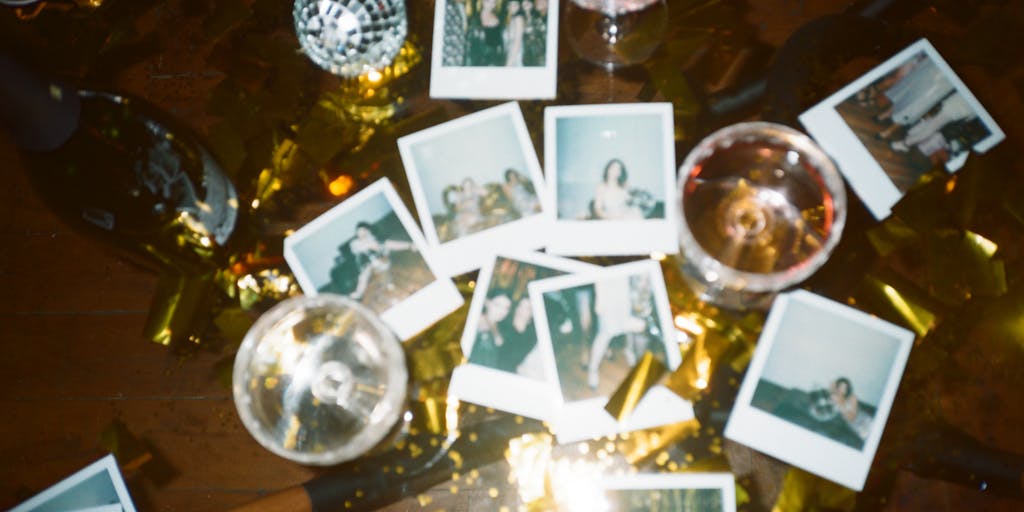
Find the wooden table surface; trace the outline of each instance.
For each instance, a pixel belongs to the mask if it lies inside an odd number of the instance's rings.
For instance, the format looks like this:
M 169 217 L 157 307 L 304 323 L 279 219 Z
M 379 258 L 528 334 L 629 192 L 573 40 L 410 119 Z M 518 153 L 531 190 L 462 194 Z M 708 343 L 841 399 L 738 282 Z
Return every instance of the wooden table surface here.
M 0 509 L 12 506 L 104 455 L 104 433 L 117 423 L 153 449 L 176 473 L 164 483 L 142 478 L 130 480 L 134 498 L 142 510 L 181 511 L 221 511 L 309 479 L 317 471 L 281 459 L 259 446 L 239 422 L 229 390 L 218 378 L 218 365 L 232 354 L 200 352 L 182 358 L 141 336 L 157 277 L 130 264 L 109 249 L 70 230 L 50 213 L 30 187 L 9 138 L 0 136 L 0 338 L 4 353 L 0 360 L 0 406 L 7 411 L 0 427 Z M 202 133 L 208 125 L 201 105 L 217 77 L 189 67 L 192 61 L 180 55 L 165 55 L 118 76 L 116 85 L 153 101 Z M 1005 382 L 985 373 L 985 361 L 973 361 L 978 374 L 975 384 L 1011 401 L 1002 403 L 958 397 L 960 425 L 1002 448 L 1024 452 L 1019 430 L 1024 424 L 1020 412 L 1000 413 L 996 407 L 1020 408 L 1020 382 Z M 1020 510 L 1024 505 L 973 490 L 900 472 L 889 510 Z M 776 46 L 805 21 L 845 8 L 846 1 L 750 0 L 745 21 L 758 28 L 760 40 Z M 1010 136 L 1006 144 L 1022 147 L 1022 89 L 1019 79 L 987 76 L 982 70 L 967 69 L 963 75 Z M 756 453 L 734 447 L 728 449 L 735 472 L 755 475 L 763 487 L 759 505 L 770 507 L 786 467 Z M 584 97 L 596 101 L 629 100 L 640 84 L 596 73 L 582 82 Z M 452 494 L 447 483 L 432 489 L 429 510 L 476 510 L 489 508 L 487 497 L 472 493 Z M 165 40 L 191 37 L 170 25 L 158 31 Z M 395 511 L 421 508 L 414 496 L 387 508 Z M 426 8 L 427 1 L 412 0 L 410 9 Z M 180 53 L 188 45 L 167 45 Z M 507 490 L 508 484 L 500 480 L 493 485 Z

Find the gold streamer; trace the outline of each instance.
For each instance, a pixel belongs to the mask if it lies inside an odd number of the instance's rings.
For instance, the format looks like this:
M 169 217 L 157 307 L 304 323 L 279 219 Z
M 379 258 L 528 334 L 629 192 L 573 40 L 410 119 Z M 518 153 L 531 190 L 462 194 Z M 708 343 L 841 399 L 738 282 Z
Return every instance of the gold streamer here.
M 892 273 L 887 273 L 882 276 L 871 274 L 865 275 L 856 296 L 860 299 L 858 303 L 863 307 L 886 319 L 907 327 L 913 331 L 920 337 L 924 337 L 934 329 L 938 322 L 937 305 L 911 283 Z
M 680 365 L 669 377 L 666 386 L 681 397 L 693 401 L 707 388 L 711 380 L 713 369 L 730 347 L 732 343 L 729 338 L 715 330 L 703 329 L 698 332 L 693 332 L 694 340 Z
M 617 449 L 631 465 L 637 465 L 659 455 L 664 450 L 690 437 L 699 434 L 701 426 L 697 418 L 686 421 L 651 429 L 631 433 L 618 444 Z
M 781 492 L 772 510 L 774 512 L 788 512 L 814 510 L 825 510 L 848 511 L 854 510 L 856 499 L 856 492 L 796 468 L 791 468 L 784 478 Z
M 653 352 L 647 351 L 612 395 L 605 406 L 605 410 L 620 422 L 630 415 L 645 394 L 667 372 L 664 364 L 654 356 Z

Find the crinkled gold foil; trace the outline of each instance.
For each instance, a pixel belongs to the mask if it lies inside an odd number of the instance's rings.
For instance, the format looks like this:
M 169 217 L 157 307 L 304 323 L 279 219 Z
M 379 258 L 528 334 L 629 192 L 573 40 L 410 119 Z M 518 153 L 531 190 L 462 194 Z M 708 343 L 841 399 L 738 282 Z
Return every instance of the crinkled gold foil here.
M 858 305 L 884 318 L 909 328 L 920 337 L 925 336 L 935 328 L 938 318 L 937 305 L 927 299 L 926 294 L 908 281 L 892 273 L 887 273 L 882 275 L 866 274 L 856 294 Z
M 797 468 L 791 468 L 784 478 L 780 494 L 772 510 L 774 512 L 789 512 L 815 510 L 854 511 L 856 503 L 856 492 Z
M 701 426 L 697 418 L 656 428 L 630 433 L 626 438 L 618 443 L 617 448 L 629 464 L 638 465 L 662 452 L 667 448 L 679 442 L 700 432 Z
M 926 257 L 928 276 L 932 289 L 932 293 L 945 302 L 957 304 L 976 296 L 998 296 L 1007 292 L 1005 264 L 1002 260 L 995 257 L 998 247 L 994 242 L 978 233 L 968 230 L 939 230 L 929 237 L 928 252 Z
M 647 391 L 658 382 L 667 370 L 663 363 L 648 350 L 641 358 L 612 395 L 605 406 L 605 410 L 618 421 L 623 421 L 630 415 Z
M 187 340 L 192 343 L 198 343 L 205 329 L 206 323 L 209 319 L 205 317 L 211 306 L 213 286 L 213 275 L 188 276 L 171 272 L 164 272 L 160 274 L 143 333 L 146 338 L 163 345 L 168 346 L 175 342 Z
M 733 343 L 726 336 L 716 330 L 706 330 L 694 336 L 694 340 L 679 366 L 669 377 L 666 386 L 681 397 L 692 401 L 697 399 L 703 390 L 707 388 L 710 383 L 713 369 Z
M 527 510 L 544 510 L 552 504 L 549 498 L 550 492 L 549 474 L 552 455 L 553 437 L 546 433 L 525 435 L 510 440 L 505 454 L 505 458 L 511 469 L 509 476 L 510 483 L 515 482 L 521 502 L 526 504 Z

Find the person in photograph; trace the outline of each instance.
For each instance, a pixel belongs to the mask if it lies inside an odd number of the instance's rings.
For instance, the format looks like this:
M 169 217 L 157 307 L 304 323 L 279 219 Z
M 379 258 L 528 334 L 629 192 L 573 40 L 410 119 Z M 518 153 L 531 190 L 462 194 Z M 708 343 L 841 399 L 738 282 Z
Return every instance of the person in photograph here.
M 867 438 L 870 432 L 871 424 L 871 415 L 862 410 L 858 398 L 854 392 L 851 381 L 845 377 L 839 377 L 832 384 L 830 388 L 831 399 L 835 404 L 840 416 L 857 434 L 862 440 Z
M 477 8 L 469 19 L 466 40 L 466 66 L 505 66 L 504 26 L 498 8 L 497 0 L 480 0 Z
M 935 137 L 943 128 L 952 123 L 971 119 L 977 115 L 972 107 L 963 96 L 957 93 L 953 93 L 943 100 L 936 108 L 935 112 L 917 122 L 907 131 L 906 136 L 899 140 L 894 140 L 889 144 L 892 149 L 899 152 L 908 152 L 911 147 L 919 145 Z M 934 152 L 927 148 L 922 148 L 922 153 L 929 155 Z
M 466 41 L 468 20 L 466 6 L 466 0 L 445 0 L 442 60 L 442 66 L 463 66 L 466 58 Z
M 624 334 L 626 343 L 624 354 L 627 363 L 631 366 L 636 363 L 638 355 L 636 334 L 644 332 L 648 323 L 645 319 L 637 315 L 634 307 L 635 299 L 630 285 L 637 281 L 625 278 L 604 279 L 594 284 L 595 294 L 594 306 L 598 325 L 591 349 L 587 369 L 587 382 L 591 389 L 596 390 L 600 382 L 599 368 L 613 339 Z
M 523 50 L 524 38 L 527 22 L 526 14 L 523 12 L 522 0 L 507 0 L 504 7 L 505 14 L 503 18 L 505 26 L 504 31 L 504 39 L 506 59 L 505 60 L 505 66 L 512 67 L 519 67 L 523 66 Z
M 477 325 L 477 335 L 470 354 L 469 362 L 512 373 L 520 373 L 521 367 L 525 366 L 524 361 L 536 345 L 536 337 L 533 322 L 532 308 L 528 298 L 522 297 L 514 301 L 507 291 L 500 291 L 486 300 Z M 527 372 L 528 368 L 522 368 L 523 372 Z
M 875 118 L 878 122 L 892 123 L 878 135 L 880 139 L 889 139 L 902 127 L 910 126 L 918 121 L 946 96 L 954 91 L 954 86 L 944 74 L 942 69 L 923 52 L 893 72 L 900 75 L 883 93 L 888 100 L 889 106 Z
M 487 195 L 486 189 L 478 184 L 471 178 L 466 177 L 460 185 L 452 190 L 447 197 L 453 214 L 452 225 L 455 237 L 461 237 L 480 230 L 483 222 L 482 201 Z
M 512 301 L 508 294 L 499 292 L 487 298 L 484 304 L 477 326 L 477 331 L 468 362 L 498 369 L 501 365 L 501 348 L 505 343 L 502 330 L 499 325 L 507 319 L 512 309 Z
M 391 266 L 390 253 L 394 251 L 417 251 L 415 245 L 410 241 L 403 241 L 390 239 L 382 240 L 369 223 L 364 221 L 358 223 L 356 227 L 356 235 L 348 245 L 358 268 L 358 277 L 355 289 L 348 295 L 357 301 L 363 298 L 372 277 L 379 276 L 384 282 L 384 286 L 388 291 L 396 289 L 390 272 Z
M 642 210 L 633 203 L 631 193 L 628 186 L 628 174 L 624 163 L 617 158 L 611 160 L 605 165 L 602 176 L 602 181 L 597 185 L 592 206 L 592 214 L 595 219 L 612 220 L 636 220 L 644 218 Z
M 523 66 L 545 66 L 546 50 L 547 28 L 546 14 L 541 12 L 538 7 L 541 1 L 527 0 L 522 0 L 522 6 L 526 21 L 523 36 Z M 544 8 L 546 12 L 546 2 Z
M 540 211 L 540 207 L 539 200 L 532 184 L 529 180 L 516 170 L 511 168 L 506 170 L 502 187 L 503 192 L 515 211 L 520 216 L 526 216 Z

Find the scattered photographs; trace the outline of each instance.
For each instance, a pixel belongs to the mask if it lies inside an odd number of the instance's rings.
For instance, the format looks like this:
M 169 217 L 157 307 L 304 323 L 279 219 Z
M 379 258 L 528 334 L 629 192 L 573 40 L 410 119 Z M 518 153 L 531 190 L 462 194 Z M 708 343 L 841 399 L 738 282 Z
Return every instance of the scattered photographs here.
M 892 207 L 917 182 L 921 175 L 937 165 L 943 165 L 951 173 L 963 165 L 971 151 L 984 152 L 1003 140 L 1004 134 L 989 114 L 928 41 L 921 39 L 800 116 L 800 120 L 814 138 L 836 161 L 849 182 L 875 217 L 881 219 L 889 215 Z
M 344 295 L 359 301 L 381 316 L 384 322 L 402 339 L 408 339 L 460 306 L 464 301 L 452 281 L 440 274 L 424 240 L 410 214 L 387 179 L 383 178 L 326 212 L 285 239 L 285 257 L 303 291 L 308 294 L 329 293 Z
M 692 419 L 692 405 L 659 384 L 648 391 L 631 415 L 619 424 L 604 408 L 609 398 L 644 353 L 650 351 L 670 369 L 677 368 L 681 358 L 676 339 L 663 278 L 659 264 L 651 259 L 541 280 L 528 284 L 533 306 L 539 345 L 549 374 L 556 376 L 553 394 L 558 398 L 561 409 L 552 426 L 559 442 L 564 443 Z
M 672 254 L 678 252 L 678 217 L 671 194 L 675 187 L 675 161 L 672 105 L 668 103 L 592 105 L 551 107 L 545 109 L 545 160 L 551 218 L 555 220 L 549 252 L 566 255 L 621 255 L 657 252 Z
M 797 291 L 777 297 L 767 320 L 725 431 L 727 437 L 855 490 L 861 490 L 876 450 L 914 338 L 913 333 L 867 314 L 805 291 Z
M 736 512 L 735 484 L 733 475 L 729 473 L 675 473 L 673 474 L 641 474 L 603 478 L 600 484 L 604 491 L 608 510 L 616 512 L 686 511 L 713 512 Z
M 494 99 L 554 99 L 556 94 L 558 19 L 559 2 L 551 0 L 437 0 L 435 10 L 430 96 L 436 98 Z
M 101 512 L 135 512 L 135 508 L 116 461 L 113 455 L 108 455 L 82 469 L 12 509 L 11 512 L 25 512 L 49 510 L 85 510 Z
M 511 102 L 465 116 L 401 138 L 398 144 L 428 245 L 435 250 L 442 275 L 453 276 L 474 270 L 501 250 L 527 250 L 542 247 L 548 239 L 550 222 L 544 215 L 544 179 L 518 104 Z
M 467 363 L 455 369 L 449 387 L 449 394 L 460 400 L 496 408 L 524 416 L 544 420 L 550 420 L 557 411 L 558 403 L 551 398 L 554 375 L 546 373 L 541 349 L 537 347 L 537 337 L 528 287 L 529 283 L 540 279 L 592 270 L 599 267 L 577 261 L 539 253 L 500 255 L 481 269 L 470 307 L 467 323 L 461 342 Z

